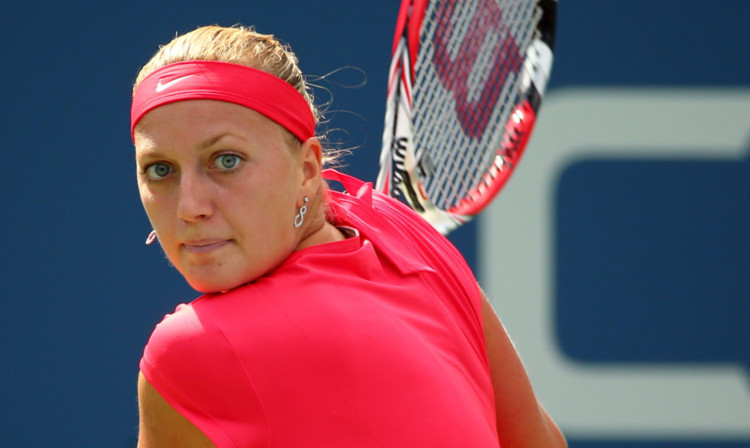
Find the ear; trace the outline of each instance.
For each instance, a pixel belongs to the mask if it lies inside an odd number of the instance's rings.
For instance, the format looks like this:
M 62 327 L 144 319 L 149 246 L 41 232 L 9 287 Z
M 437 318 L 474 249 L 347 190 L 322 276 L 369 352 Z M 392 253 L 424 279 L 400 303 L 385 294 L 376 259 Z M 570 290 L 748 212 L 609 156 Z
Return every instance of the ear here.
M 308 189 L 311 194 L 319 188 L 319 183 L 321 178 L 322 164 L 322 146 L 319 140 L 315 137 L 311 137 L 302 144 L 300 158 L 301 156 L 301 164 L 303 180 L 302 185 L 303 189 Z

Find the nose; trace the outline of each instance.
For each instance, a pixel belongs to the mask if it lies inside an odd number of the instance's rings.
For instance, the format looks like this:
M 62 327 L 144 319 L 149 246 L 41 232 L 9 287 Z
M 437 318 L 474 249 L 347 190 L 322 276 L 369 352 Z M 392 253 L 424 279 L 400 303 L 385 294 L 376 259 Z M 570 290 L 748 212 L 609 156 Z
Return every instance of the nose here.
M 209 180 L 199 173 L 191 174 L 182 172 L 180 179 L 179 194 L 177 208 L 178 218 L 185 222 L 193 222 L 208 218 L 212 215 L 213 205 L 211 198 L 211 188 Z

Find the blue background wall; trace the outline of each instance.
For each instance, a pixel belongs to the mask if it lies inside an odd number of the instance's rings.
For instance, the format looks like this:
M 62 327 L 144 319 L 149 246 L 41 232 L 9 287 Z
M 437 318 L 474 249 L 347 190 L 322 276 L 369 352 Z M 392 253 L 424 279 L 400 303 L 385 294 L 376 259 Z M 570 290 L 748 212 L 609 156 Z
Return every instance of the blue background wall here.
M 38 446 L 134 446 L 137 428 L 135 385 L 139 356 L 152 327 L 178 303 L 196 295 L 168 265 L 158 248 L 142 245 L 150 227 L 137 197 L 129 124 L 130 87 L 138 69 L 163 42 L 200 25 L 242 23 L 276 35 L 293 46 L 307 75 L 324 75 L 343 67 L 352 67 L 318 82 L 333 93 L 328 126 L 333 141 L 356 148 L 346 171 L 366 179 L 375 179 L 382 127 L 385 86 L 397 1 L 216 1 L 103 2 L 88 0 L 61 2 L 31 1 L 0 5 L 0 77 L 1 95 L 0 148 L 2 222 L 0 272 L 0 444 L 5 447 Z M 573 87 L 749 87 L 750 3 L 740 0 L 641 0 L 621 1 L 569 0 L 560 5 L 556 57 L 550 91 Z M 674 186 L 693 173 L 731 193 L 716 210 L 735 209 L 721 218 L 737 221 L 735 253 L 721 257 L 731 274 L 719 267 L 707 277 L 729 275 L 729 282 L 712 281 L 732 305 L 697 334 L 684 330 L 696 315 L 662 331 L 651 322 L 641 323 L 661 344 L 649 351 L 610 327 L 600 328 L 615 349 L 604 352 L 570 332 L 585 309 L 590 320 L 610 319 L 615 309 L 590 310 L 591 297 L 601 293 L 600 285 L 586 283 L 594 275 L 627 275 L 571 269 L 560 271 L 559 343 L 568 356 L 587 362 L 660 362 L 736 360 L 747 366 L 750 360 L 746 322 L 750 313 L 747 280 L 736 272 L 748 272 L 748 163 L 708 169 L 677 163 L 671 167 L 597 164 L 593 162 L 572 168 L 560 181 L 558 218 L 571 226 L 592 226 L 615 218 L 595 214 L 596 206 L 573 209 L 583 196 L 596 204 L 585 187 L 601 180 L 614 195 L 629 196 L 634 177 L 659 189 L 672 188 L 686 199 L 708 192 L 698 185 L 688 192 Z M 580 437 L 571 441 L 571 447 L 750 446 L 750 440 L 639 440 L 636 434 L 627 441 Z M 476 266 L 477 231 L 474 223 L 451 236 L 472 264 Z M 584 252 L 574 235 L 561 232 L 560 256 L 566 260 L 600 256 Z M 658 262 L 668 264 L 685 256 L 677 236 L 676 254 L 659 256 Z M 637 211 L 624 215 L 632 225 L 648 228 Z M 565 292 L 581 283 L 588 286 L 577 299 Z M 711 231 L 711 213 L 702 215 L 701 229 Z M 658 312 L 669 314 L 678 304 L 665 301 Z M 664 221 L 662 225 L 683 236 L 677 222 Z M 688 344 L 679 344 L 684 335 L 693 335 Z M 650 201 L 644 213 L 661 204 Z M 648 202 L 649 192 L 636 190 Z M 703 345 L 701 334 L 712 337 Z M 645 241 L 633 254 L 648 247 Z M 711 308 L 696 297 L 697 305 Z

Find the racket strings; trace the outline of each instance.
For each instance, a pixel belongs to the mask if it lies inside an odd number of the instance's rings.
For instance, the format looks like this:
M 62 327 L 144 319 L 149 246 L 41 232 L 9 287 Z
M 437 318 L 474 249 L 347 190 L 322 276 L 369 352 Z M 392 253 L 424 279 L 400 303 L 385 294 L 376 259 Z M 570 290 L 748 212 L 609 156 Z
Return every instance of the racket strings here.
M 415 68 L 417 75 L 413 86 L 415 143 L 417 160 L 422 160 L 422 181 L 426 194 L 437 207 L 449 210 L 481 187 L 489 171 L 497 171 L 496 155 L 502 143 L 504 130 L 512 112 L 523 96 L 518 78 L 526 53 L 526 49 L 530 47 L 540 15 L 534 2 L 483 0 L 472 2 L 449 0 L 441 2 L 430 2 L 422 27 L 420 49 Z

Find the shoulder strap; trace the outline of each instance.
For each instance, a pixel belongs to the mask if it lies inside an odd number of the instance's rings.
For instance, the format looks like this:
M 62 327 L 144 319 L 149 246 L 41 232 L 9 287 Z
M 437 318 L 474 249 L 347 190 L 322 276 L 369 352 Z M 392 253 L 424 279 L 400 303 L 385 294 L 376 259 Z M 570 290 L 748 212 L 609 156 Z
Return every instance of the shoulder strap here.
M 347 192 L 351 195 L 359 198 L 365 201 L 368 206 L 372 206 L 372 183 L 363 181 L 356 178 L 333 169 L 327 169 L 322 172 L 322 176 L 324 179 L 336 181 L 342 184 Z
M 358 229 L 363 236 L 374 244 L 377 250 L 387 258 L 404 274 L 408 274 L 433 270 L 422 256 L 416 242 L 409 239 L 405 228 L 422 222 L 422 218 L 416 215 L 411 216 L 412 212 L 401 211 L 395 200 L 379 193 L 373 194 L 373 184 L 333 170 L 325 170 L 322 174 L 325 179 L 340 182 L 349 194 L 329 190 L 330 205 L 334 211 L 334 215 L 344 223 Z

